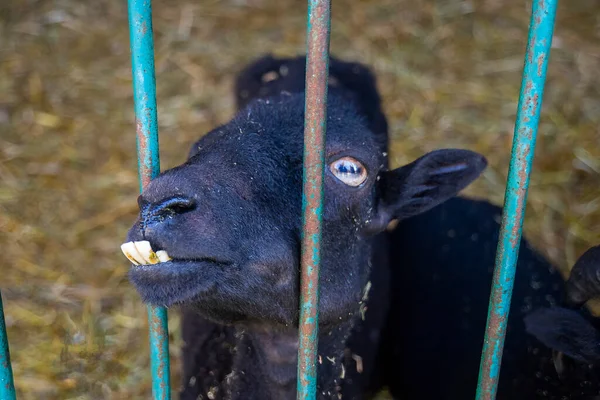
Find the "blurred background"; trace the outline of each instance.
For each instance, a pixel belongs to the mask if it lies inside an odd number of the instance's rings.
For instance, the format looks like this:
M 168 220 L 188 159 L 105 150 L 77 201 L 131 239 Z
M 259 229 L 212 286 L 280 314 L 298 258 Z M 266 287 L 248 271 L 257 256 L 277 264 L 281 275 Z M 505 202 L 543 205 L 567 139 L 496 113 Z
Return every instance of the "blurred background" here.
M 0 245 L 5 259 L 0 264 L 0 286 L 4 300 L 16 385 L 20 399 L 139 399 L 151 397 L 146 311 L 126 277 L 128 263 L 118 248 L 135 216 L 138 187 L 126 1 L 14 0 L 0 2 Z M 365 62 L 376 71 L 392 135 L 391 157 L 395 167 L 436 148 L 456 146 L 473 149 L 487 156 L 491 167 L 466 193 L 502 204 L 531 5 L 529 0 L 334 0 L 331 49 L 337 57 Z M 596 0 L 570 0 L 560 2 L 526 218 L 526 233 L 536 246 L 564 272 L 585 249 L 600 242 L 600 16 Z M 163 170 L 184 162 L 190 143 L 217 125 L 233 116 L 232 78 L 244 64 L 267 52 L 289 57 L 304 51 L 306 2 L 294 0 L 221 0 L 196 1 L 154 0 L 154 14 L 161 156 Z M 170 312 L 171 346 L 174 387 L 178 387 L 180 333 L 177 312 Z

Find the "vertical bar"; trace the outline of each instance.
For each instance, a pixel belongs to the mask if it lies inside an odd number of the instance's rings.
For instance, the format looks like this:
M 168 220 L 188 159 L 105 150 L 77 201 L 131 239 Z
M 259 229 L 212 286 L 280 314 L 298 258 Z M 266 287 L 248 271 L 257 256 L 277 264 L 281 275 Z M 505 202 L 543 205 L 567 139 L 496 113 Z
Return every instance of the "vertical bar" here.
M 0 295 L 0 399 L 5 400 L 16 400 L 16 395 L 10 359 L 8 339 L 7 336 L 1 294 Z
M 552 39 L 558 0 L 534 0 L 533 4 L 521 87 L 506 191 L 500 235 L 496 258 L 494 275 L 488 313 L 488 317 L 479 375 L 479 379 L 476 396 L 476 400 L 493 400 L 496 396 L 504 342 L 521 236 L 530 174 L 534 153 L 547 68 Z
M 137 140 L 138 166 L 140 185 L 141 191 L 160 171 L 158 133 L 156 99 L 152 13 L 151 0 L 128 0 L 128 6 L 133 83 L 134 94 Z M 152 375 L 152 386 L 153 398 L 157 400 L 167 400 L 171 398 L 169 349 L 168 334 L 167 312 L 165 308 L 149 306 L 148 311 Z
M 318 345 L 318 325 L 319 279 L 323 192 L 324 150 L 327 113 L 326 112 L 329 62 L 330 11 L 330 0 L 308 0 L 306 77 L 304 145 L 303 174 L 303 228 L 301 250 L 301 273 L 300 324 L 298 362 L 297 399 L 312 400 L 316 398 L 316 383 L 317 379 L 316 368 Z

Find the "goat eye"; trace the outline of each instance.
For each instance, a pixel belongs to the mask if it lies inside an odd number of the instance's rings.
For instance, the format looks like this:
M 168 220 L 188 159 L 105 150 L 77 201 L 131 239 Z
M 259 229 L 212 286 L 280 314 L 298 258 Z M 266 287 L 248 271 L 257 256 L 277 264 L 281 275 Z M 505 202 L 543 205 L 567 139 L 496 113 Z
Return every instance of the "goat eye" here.
M 367 172 L 365 167 L 357 160 L 351 157 L 343 157 L 330 164 L 330 169 L 334 176 L 345 184 L 349 186 L 357 187 L 364 183 L 367 178 Z

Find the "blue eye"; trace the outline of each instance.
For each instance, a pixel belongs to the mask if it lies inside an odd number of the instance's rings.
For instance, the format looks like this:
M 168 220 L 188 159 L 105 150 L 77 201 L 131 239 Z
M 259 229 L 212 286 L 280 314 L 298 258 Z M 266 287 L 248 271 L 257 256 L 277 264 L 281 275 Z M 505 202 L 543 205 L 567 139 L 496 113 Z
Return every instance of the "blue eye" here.
M 364 166 L 357 160 L 351 157 L 343 157 L 330 164 L 330 169 L 335 177 L 347 185 L 355 187 L 360 186 L 367 178 L 367 172 Z

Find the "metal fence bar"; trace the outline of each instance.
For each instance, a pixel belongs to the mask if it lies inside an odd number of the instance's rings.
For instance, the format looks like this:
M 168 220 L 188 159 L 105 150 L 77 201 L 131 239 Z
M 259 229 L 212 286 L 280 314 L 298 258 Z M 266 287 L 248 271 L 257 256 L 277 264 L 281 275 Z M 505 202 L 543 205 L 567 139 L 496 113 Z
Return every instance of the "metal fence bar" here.
M 531 168 L 533 160 L 548 61 L 551 45 L 558 0 L 534 0 L 533 4 L 521 87 L 506 191 L 500 235 L 496 258 L 494 275 L 489 305 L 487 324 L 481 362 L 476 396 L 476 400 L 494 400 L 496 395 L 507 323 L 518 255 Z
M 128 8 L 132 69 L 137 137 L 138 171 L 141 191 L 160 171 L 156 95 L 151 0 L 128 0 Z M 148 311 L 152 377 L 152 386 L 153 398 L 157 400 L 167 400 L 171 398 L 169 348 L 167 314 L 166 308 L 149 306 Z
M 301 291 L 300 306 L 297 399 L 311 400 L 316 398 L 318 334 L 319 274 L 321 256 L 320 252 L 323 196 L 324 149 L 327 114 L 326 110 L 328 82 L 330 22 L 331 1 L 319 0 L 308 0 L 306 77 L 304 145 L 303 174 L 303 228 L 301 250 Z
M 9 347 L 5 323 L 2 300 L 1 293 L 0 294 L 0 399 L 5 400 L 16 400 L 16 395 L 10 359 Z

